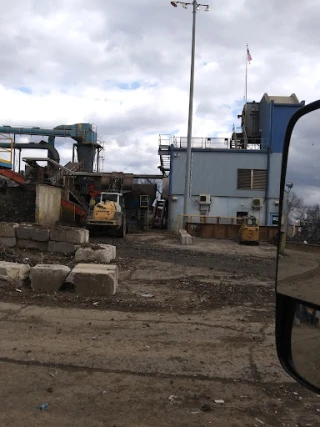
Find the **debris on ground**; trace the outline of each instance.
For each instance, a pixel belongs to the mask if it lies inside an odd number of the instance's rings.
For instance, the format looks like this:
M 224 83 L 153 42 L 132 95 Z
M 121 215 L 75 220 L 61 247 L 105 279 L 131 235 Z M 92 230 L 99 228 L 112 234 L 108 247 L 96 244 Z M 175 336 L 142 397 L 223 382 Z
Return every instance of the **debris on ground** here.
M 3 327 L 1 331 L 2 379 L 0 425 L 24 425 L 26 413 L 37 403 L 55 397 L 55 405 L 41 414 L 35 413 L 46 417 L 46 425 L 55 425 L 67 416 L 82 425 L 101 423 L 101 414 L 108 412 L 109 426 L 120 425 L 123 418 L 126 424 L 135 425 L 139 420 L 150 425 L 209 426 L 264 426 L 259 420 L 270 426 L 296 426 L 301 420 L 318 426 L 320 398 L 299 386 L 284 373 L 277 358 L 274 340 L 274 273 L 276 249 L 273 245 L 240 248 L 237 243 L 210 239 L 195 239 L 193 246 L 182 246 L 166 233 L 147 232 L 122 239 L 97 238 L 92 241 L 116 244 L 118 257 L 115 261 L 119 268 L 119 291 L 117 297 L 84 297 L 69 291 L 49 293 L 33 292 L 26 286 L 21 287 L 22 293 L 16 291 L 20 286 L 0 286 L 0 296 Z M 72 258 L 50 255 L 56 259 L 46 259 L 46 254 L 18 249 L 7 260 L 16 261 L 33 266 L 42 262 L 68 265 Z M 39 419 L 30 418 L 29 425 L 39 425 Z M 269 422 L 260 420 L 259 414 L 265 414 Z M 35 398 L 34 391 L 45 393 Z M 141 294 L 151 294 L 153 298 L 142 297 Z M 25 353 L 31 347 L 33 353 Z M 17 394 L 20 398 L 17 407 Z M 292 394 L 299 391 L 299 396 Z
M 50 404 L 47 403 L 45 403 L 40 406 L 40 410 L 45 410 L 48 406 Z
M 201 410 L 205 412 L 207 412 L 211 411 L 211 406 L 208 404 L 204 404 L 201 406 Z
M 218 399 L 213 401 L 217 404 L 224 404 L 225 403 L 224 400 L 220 399 Z

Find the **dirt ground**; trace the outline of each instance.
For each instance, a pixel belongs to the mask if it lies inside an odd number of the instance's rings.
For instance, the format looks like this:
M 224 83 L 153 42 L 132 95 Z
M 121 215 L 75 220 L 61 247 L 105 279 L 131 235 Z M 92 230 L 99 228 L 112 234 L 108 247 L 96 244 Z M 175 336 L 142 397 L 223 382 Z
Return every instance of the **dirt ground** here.
M 83 298 L 67 290 L 50 294 L 36 294 L 26 287 L 18 290 L 0 286 L 1 345 L 0 350 L 0 426 L 36 426 L 177 427 L 307 426 L 320 426 L 320 397 L 299 386 L 281 368 L 276 356 L 274 337 L 274 291 L 275 247 L 265 244 L 255 247 L 241 246 L 233 242 L 196 239 L 194 246 L 182 247 L 169 233 L 150 233 L 127 235 L 126 240 L 97 237 L 92 241 L 116 244 L 120 275 L 119 290 L 116 296 L 105 298 Z M 0 259 L 20 261 L 34 265 L 38 262 L 59 262 L 72 266 L 73 258 L 25 251 L 0 250 Z M 40 406 L 47 403 L 47 408 L 40 411 Z

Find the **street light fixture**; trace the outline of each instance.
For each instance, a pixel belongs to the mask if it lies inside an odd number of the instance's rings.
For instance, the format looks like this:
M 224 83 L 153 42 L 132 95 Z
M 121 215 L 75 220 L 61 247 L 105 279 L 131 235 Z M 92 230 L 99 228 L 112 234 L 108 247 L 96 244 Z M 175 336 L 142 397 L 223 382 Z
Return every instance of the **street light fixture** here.
M 190 187 L 191 163 L 192 130 L 193 112 L 193 105 L 194 83 L 194 74 L 195 52 L 196 21 L 196 15 L 202 6 L 207 13 L 211 10 L 209 4 L 200 4 L 195 0 L 189 3 L 178 1 L 171 1 L 172 6 L 176 7 L 179 3 L 183 8 L 187 9 L 188 5 L 192 5 L 193 9 L 192 39 L 191 60 L 190 84 L 189 103 L 188 125 L 187 144 L 186 174 L 185 182 L 184 203 L 184 226 L 186 221 L 186 216 L 188 212 L 188 202 L 191 194 Z
M 289 182 L 284 185 L 286 186 L 288 190 L 286 190 L 289 194 L 290 192 L 293 187 L 293 183 L 291 182 Z

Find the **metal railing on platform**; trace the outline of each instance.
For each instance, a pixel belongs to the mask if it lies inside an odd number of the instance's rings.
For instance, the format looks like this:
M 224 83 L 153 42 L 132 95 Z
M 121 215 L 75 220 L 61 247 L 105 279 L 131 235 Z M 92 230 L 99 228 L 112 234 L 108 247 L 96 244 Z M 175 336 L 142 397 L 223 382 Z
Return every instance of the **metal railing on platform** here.
M 0 147 L 0 167 L 9 168 L 7 169 L 12 169 L 13 163 L 13 139 L 2 134 L 0 134 L 0 141 L 3 143 L 7 143 L 8 146 L 9 144 L 9 148 L 4 147 Z
M 229 148 L 229 140 L 228 138 L 218 137 L 193 137 L 191 140 L 191 144 L 192 148 L 208 149 L 219 148 L 223 149 L 228 148 Z M 174 137 L 173 142 L 174 146 L 178 148 L 187 148 L 187 137 Z

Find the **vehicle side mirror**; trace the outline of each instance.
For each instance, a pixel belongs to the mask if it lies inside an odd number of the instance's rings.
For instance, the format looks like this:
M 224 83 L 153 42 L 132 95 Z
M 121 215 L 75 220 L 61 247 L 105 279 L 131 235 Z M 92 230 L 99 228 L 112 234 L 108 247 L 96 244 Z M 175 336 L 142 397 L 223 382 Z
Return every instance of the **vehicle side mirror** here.
M 286 132 L 283 151 L 280 191 L 279 233 L 281 237 L 278 246 L 276 293 L 276 341 L 279 360 L 286 371 L 296 380 L 315 392 L 320 393 L 320 100 L 299 109 L 290 120 Z

